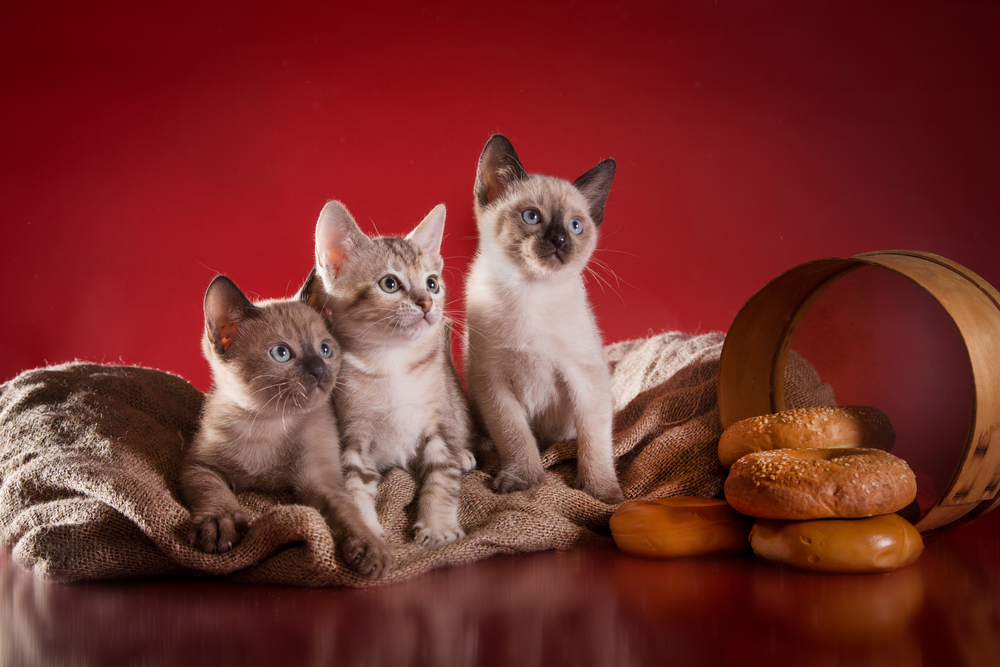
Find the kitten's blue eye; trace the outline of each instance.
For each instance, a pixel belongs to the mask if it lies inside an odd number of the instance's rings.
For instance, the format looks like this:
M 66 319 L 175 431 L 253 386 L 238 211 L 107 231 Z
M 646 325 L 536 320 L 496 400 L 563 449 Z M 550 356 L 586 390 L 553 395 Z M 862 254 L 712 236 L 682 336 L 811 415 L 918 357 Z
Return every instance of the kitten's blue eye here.
M 537 210 L 529 208 L 525 210 L 521 213 L 521 217 L 524 222 L 529 225 L 535 225 L 541 223 L 541 218 L 540 214 Z
M 322 357 L 327 358 L 331 358 L 333 351 L 332 346 L 327 342 L 325 341 L 319 344 L 319 352 Z
M 393 293 L 399 290 L 401 286 L 399 281 L 395 276 L 387 275 L 378 282 L 379 287 L 386 293 Z
M 427 278 L 426 284 L 428 289 L 433 293 L 437 293 L 440 288 L 439 282 L 435 276 L 431 276 Z
M 578 218 L 572 218 L 569 222 L 568 226 L 570 231 L 574 234 L 578 235 L 582 233 L 583 229 L 583 225 L 582 221 Z
M 269 351 L 271 357 L 280 363 L 284 363 L 288 361 L 293 357 L 291 351 L 285 344 L 279 344 L 272 347 Z

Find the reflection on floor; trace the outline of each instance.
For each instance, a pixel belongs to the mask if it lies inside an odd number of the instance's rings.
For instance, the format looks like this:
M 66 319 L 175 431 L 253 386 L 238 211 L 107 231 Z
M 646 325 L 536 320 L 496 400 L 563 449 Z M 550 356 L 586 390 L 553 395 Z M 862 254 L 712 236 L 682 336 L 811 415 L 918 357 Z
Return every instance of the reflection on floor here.
M 325 590 L 255 587 L 192 579 L 69 585 L 46 583 L 19 569 L 9 552 L 0 552 L 0 664 L 148 664 L 521 665 L 840 665 L 1000 665 L 1000 515 L 999 511 L 948 533 L 929 537 L 924 553 L 914 566 L 884 575 L 823 575 L 796 571 L 748 557 L 712 560 L 651 561 L 628 557 L 612 548 L 506 556 L 431 573 L 403 583 L 367 590 Z

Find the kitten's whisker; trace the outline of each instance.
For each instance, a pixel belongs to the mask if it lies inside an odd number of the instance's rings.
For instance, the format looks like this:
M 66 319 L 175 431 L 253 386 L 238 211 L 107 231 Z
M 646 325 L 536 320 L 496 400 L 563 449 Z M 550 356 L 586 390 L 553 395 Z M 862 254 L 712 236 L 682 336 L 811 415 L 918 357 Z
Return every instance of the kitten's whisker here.
M 611 265 L 599 258 L 592 258 L 591 263 L 600 268 L 613 277 L 617 283 L 622 283 L 634 289 L 635 286 L 621 279 L 614 270 Z
M 253 417 L 245 433 L 241 434 L 240 440 L 240 444 L 245 444 L 251 437 L 258 418 L 272 401 L 275 401 L 277 406 L 277 401 L 280 395 L 280 388 L 279 392 L 275 394 L 262 405 L 252 411 Z M 260 389 L 266 389 L 280 386 L 279 382 Z M 260 377 L 270 377 L 268 376 L 257 376 Z
M 599 247 L 595 249 L 594 254 L 613 253 L 623 254 L 632 257 L 639 257 L 639 255 L 623 250 L 610 248 Z
M 469 333 L 472 332 L 483 338 L 493 346 L 499 346 L 499 341 L 495 339 L 485 331 L 479 328 L 470 326 L 466 321 L 463 325 L 464 331 L 460 333 L 463 341 L 463 347 L 467 346 Z
M 255 391 L 255 393 L 266 390 L 272 390 L 278 387 L 278 392 L 264 403 L 261 408 L 265 407 L 280 394 L 281 381 L 276 383 L 262 387 Z
M 622 297 L 618 290 L 606 279 L 599 274 L 593 269 L 589 267 L 586 267 L 586 272 L 594 277 L 597 281 L 600 288 L 604 293 L 604 286 L 606 286 L 621 299 Z M 587 279 L 585 275 L 583 279 Z M 624 304 L 624 299 L 622 299 L 622 300 Z
M 387 313 L 382 317 L 368 323 L 359 333 L 359 337 L 362 337 L 377 326 L 383 326 L 387 322 L 391 322 L 395 316 L 395 310 L 386 308 Z
M 616 285 L 621 286 L 619 285 L 623 284 L 633 289 L 637 288 L 627 281 L 620 278 L 617 273 L 613 270 L 609 264 L 600 259 L 592 258 L 591 263 L 595 266 L 611 276 L 615 281 Z M 598 275 L 590 266 L 586 267 L 596 276 Z
M 616 273 L 606 261 L 605 263 L 602 259 L 591 257 L 590 265 L 595 266 L 601 269 L 612 276 L 615 279 L 616 283 L 620 282 L 619 278 Z M 588 266 L 588 268 L 593 268 L 590 266 Z
M 262 386 L 254 390 L 252 393 L 256 394 L 257 393 L 275 388 L 280 386 L 283 380 L 284 379 L 277 376 L 266 375 L 256 376 L 255 380 L 266 378 L 275 378 L 277 381 L 273 384 Z

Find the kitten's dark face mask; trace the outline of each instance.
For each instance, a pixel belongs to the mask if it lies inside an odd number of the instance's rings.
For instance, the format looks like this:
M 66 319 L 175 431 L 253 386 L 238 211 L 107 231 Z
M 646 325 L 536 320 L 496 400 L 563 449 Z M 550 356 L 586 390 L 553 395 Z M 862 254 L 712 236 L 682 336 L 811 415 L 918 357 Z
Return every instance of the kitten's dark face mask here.
M 517 267 L 525 275 L 538 277 L 565 272 L 578 273 L 583 270 L 597 244 L 598 228 L 588 214 L 586 202 L 579 192 L 565 181 L 543 176 L 533 176 L 521 183 L 525 187 L 519 192 L 512 190 L 507 198 L 501 199 L 487 208 L 481 218 L 492 221 L 480 232 L 491 234 L 508 261 Z
M 521 211 L 520 216 L 521 222 L 526 226 L 526 230 L 533 240 L 529 250 L 537 261 L 553 270 L 558 270 L 572 261 L 579 252 L 581 246 L 585 248 L 587 239 L 580 238 L 586 229 L 586 223 L 577 215 L 567 216 L 561 207 L 557 207 L 548 215 L 535 208 L 527 208 Z

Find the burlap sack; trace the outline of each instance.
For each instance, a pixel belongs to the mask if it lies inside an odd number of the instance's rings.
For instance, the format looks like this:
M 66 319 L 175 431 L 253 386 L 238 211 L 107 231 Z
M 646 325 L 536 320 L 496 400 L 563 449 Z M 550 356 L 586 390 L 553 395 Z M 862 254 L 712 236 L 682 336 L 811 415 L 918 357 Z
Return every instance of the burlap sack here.
M 178 499 L 177 477 L 183 448 L 193 433 L 202 399 L 201 393 L 178 376 L 144 368 L 72 363 L 24 372 L 0 388 L 0 536 L 18 564 L 47 579 L 62 581 L 104 580 L 167 575 L 217 576 L 244 582 L 313 586 L 370 586 L 340 560 L 330 533 L 318 512 L 283 495 L 246 493 L 239 496 L 252 522 L 248 535 L 233 551 L 209 555 L 187 546 L 185 538 L 190 515 Z M 717 367 L 724 336 L 669 334 L 607 346 L 606 353 L 611 368 L 615 406 L 615 457 L 622 488 L 628 499 L 682 495 L 720 496 L 725 474 L 716 457 L 720 428 L 716 404 Z M 416 486 L 411 474 L 392 469 L 379 485 L 378 516 L 397 552 L 398 567 L 378 584 L 398 581 L 441 566 L 473 561 L 497 554 L 612 544 L 607 522 L 615 508 L 572 488 L 575 472 L 574 443 L 560 443 L 543 452 L 547 483 L 527 492 L 499 495 L 489 487 L 498 465 L 494 455 L 463 478 L 459 519 L 468 537 L 441 548 L 422 548 L 412 543 Z M 788 364 L 788 403 L 793 406 L 833 404 L 832 392 L 809 365 L 793 355 Z

